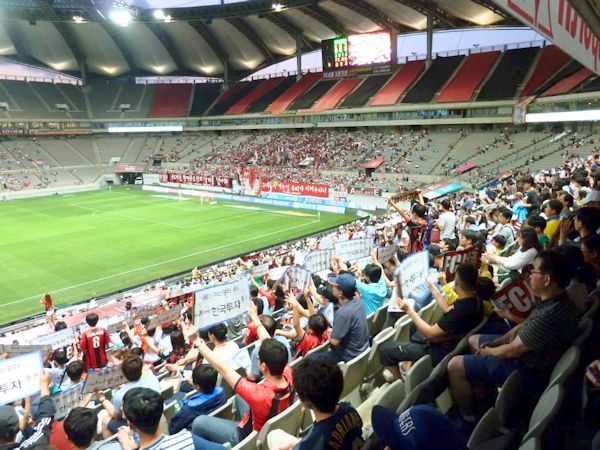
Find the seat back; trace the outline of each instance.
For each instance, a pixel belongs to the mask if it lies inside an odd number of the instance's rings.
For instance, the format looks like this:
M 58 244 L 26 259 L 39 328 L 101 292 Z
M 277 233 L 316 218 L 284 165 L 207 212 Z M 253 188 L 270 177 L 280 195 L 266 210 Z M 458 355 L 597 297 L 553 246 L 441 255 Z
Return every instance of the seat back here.
M 595 291 L 588 296 L 592 299 L 590 305 L 588 309 L 583 316 L 584 320 L 586 318 L 594 319 L 595 316 L 600 305 L 600 300 L 598 297 L 598 293 Z
M 235 397 L 229 397 L 226 403 L 209 414 L 209 416 L 216 417 L 228 420 L 234 420 L 235 416 L 233 408 Z
M 551 374 L 550 379 L 546 391 L 550 389 L 555 385 L 563 385 L 568 378 L 575 370 L 579 362 L 581 350 L 575 346 L 570 346 L 563 354 L 556 364 Z
M 412 320 L 407 314 L 396 321 L 394 326 L 395 332 L 394 336 L 392 340 L 402 342 L 409 342 L 410 336 L 410 329 L 412 322 Z
M 543 394 L 537 404 L 531 416 L 529 424 L 529 428 L 522 441 L 522 443 L 532 438 L 537 438 L 541 440 L 546 429 L 553 419 L 560 408 L 564 395 L 564 388 L 560 385 L 557 384 L 552 387 Z
M 324 343 L 310 350 L 305 356 L 308 356 L 312 354 L 322 352 L 326 352 L 329 348 L 329 341 L 325 341 Z
M 396 411 L 399 406 L 405 397 L 405 385 L 403 380 L 396 380 L 391 384 L 384 389 L 380 396 L 376 401 L 374 405 L 382 406 L 392 411 Z
M 593 327 L 593 319 L 590 317 L 585 317 L 579 322 L 580 330 L 579 334 L 573 342 L 573 346 L 581 347 L 589 337 L 591 335 Z
M 257 444 L 258 432 L 254 430 L 247 436 L 247 437 L 231 449 L 234 450 L 253 450 L 257 448 Z
M 444 314 L 445 314 L 442 308 L 436 302 L 432 313 L 431 318 L 429 323 L 431 324 L 435 324 L 436 323 L 443 318 Z
M 225 397 L 228 398 L 232 397 L 234 394 L 233 389 L 223 378 L 219 373 L 217 380 L 217 386 L 219 386 L 223 387 L 224 391 Z
M 369 315 L 367 318 L 368 327 L 370 336 L 374 336 L 378 334 L 382 329 L 384 323 L 386 319 L 387 305 L 385 305 L 376 310 L 373 314 Z
M 268 420 L 258 434 L 256 449 L 266 448 L 266 441 L 268 433 L 273 430 L 278 429 L 282 430 L 294 436 L 298 433 L 301 424 L 302 412 L 302 405 L 300 401 L 296 401 L 286 409 L 280 413 Z
M 520 372 L 514 370 L 505 381 L 496 399 L 495 408 L 501 425 L 505 427 L 510 427 L 515 417 L 515 411 L 519 408 L 522 390 L 522 377 Z
M 421 318 L 426 322 L 431 325 L 431 320 L 433 316 L 434 310 L 436 308 L 437 304 L 436 300 L 433 300 L 430 302 L 422 308 L 420 310 L 418 313 Z
M 296 366 L 303 358 L 302 356 L 301 356 L 294 360 L 293 360 L 291 364 L 290 363 L 290 368 L 294 369 Z
M 365 377 L 368 380 L 372 379 L 382 371 L 383 367 L 380 361 L 379 353 L 381 345 L 391 340 L 395 333 L 395 331 L 392 327 L 388 327 L 376 335 L 373 341 L 368 360 Z
M 433 369 L 431 357 L 429 355 L 425 355 L 412 365 L 405 378 L 405 382 L 406 392 L 408 394 L 419 384 L 428 378 L 431 374 Z
M 178 402 L 174 401 L 165 406 L 164 409 L 163 414 L 168 422 L 174 417 L 177 412 L 177 408 Z
M 541 442 L 540 440 L 536 438 L 532 438 L 523 443 L 519 448 L 519 450 L 541 450 Z
M 366 373 L 370 351 L 368 347 L 365 351 L 346 363 L 341 365 L 342 372 L 344 373 L 344 386 L 341 397 L 343 399 L 349 395 L 360 386 Z
M 490 408 L 479 421 L 471 434 L 466 446 L 470 450 L 475 448 L 484 442 L 488 441 L 501 434 L 501 424 L 497 412 L 494 408 Z

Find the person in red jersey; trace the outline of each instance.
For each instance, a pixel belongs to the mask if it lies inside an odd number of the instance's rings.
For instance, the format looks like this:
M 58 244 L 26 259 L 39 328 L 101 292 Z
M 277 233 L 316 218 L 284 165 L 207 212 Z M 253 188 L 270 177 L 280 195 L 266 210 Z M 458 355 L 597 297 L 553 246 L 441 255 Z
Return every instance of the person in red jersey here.
M 46 312 L 46 319 L 49 326 L 51 330 L 54 330 L 55 326 L 54 312 L 53 301 L 51 295 L 47 292 L 40 301 L 40 304 L 43 304 Z
M 90 328 L 84 331 L 81 335 L 81 349 L 84 354 L 84 363 L 88 369 L 92 369 L 105 367 L 107 363 L 106 347 L 110 344 L 110 333 L 104 328 L 100 327 L 96 327 L 98 320 L 98 315 L 94 313 L 91 313 L 86 315 L 86 321 Z

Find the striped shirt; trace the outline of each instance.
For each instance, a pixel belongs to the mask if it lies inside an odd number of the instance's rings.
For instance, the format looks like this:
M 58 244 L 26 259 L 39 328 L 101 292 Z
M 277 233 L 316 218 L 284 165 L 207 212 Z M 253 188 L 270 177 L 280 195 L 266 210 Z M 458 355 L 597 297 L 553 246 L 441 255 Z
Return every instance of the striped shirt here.
M 174 435 L 164 435 L 158 440 L 149 446 L 144 448 L 143 450 L 174 450 L 193 449 L 194 445 L 191 432 L 185 429 Z

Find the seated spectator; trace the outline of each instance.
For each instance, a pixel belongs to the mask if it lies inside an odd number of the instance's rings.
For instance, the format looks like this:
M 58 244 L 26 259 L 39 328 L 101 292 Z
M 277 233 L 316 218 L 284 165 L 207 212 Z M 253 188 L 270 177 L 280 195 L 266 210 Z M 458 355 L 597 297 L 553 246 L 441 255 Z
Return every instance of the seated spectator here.
M 596 289 L 596 276 L 594 268 L 584 260 L 583 252 L 577 247 L 573 245 L 565 245 L 557 247 L 556 251 L 569 263 L 573 276 L 566 290 L 569 297 L 573 302 L 581 314 L 585 312 L 589 306 L 589 294 Z
M 534 215 L 527 218 L 526 222 L 527 226 L 532 227 L 535 231 L 538 238 L 538 242 L 541 249 L 549 249 L 550 240 L 544 231 L 547 226 L 546 220 L 542 217 L 538 215 Z
M 513 370 L 523 370 L 526 389 L 529 393 L 541 392 L 545 388 L 548 376 L 554 365 L 578 333 L 577 312 L 575 307 L 568 297 L 565 290 L 571 278 L 568 262 L 556 252 L 543 252 L 535 258 L 530 277 L 531 290 L 540 298 L 534 305 L 530 315 L 525 321 L 502 336 L 494 335 L 474 335 L 469 339 L 473 355 L 456 356 L 450 360 L 448 371 L 452 395 L 464 419 L 469 423 L 476 422 L 472 383 L 488 383 L 500 387 Z
M 64 431 L 66 435 L 68 442 L 72 445 L 75 450 L 95 449 L 104 448 L 101 442 L 93 444 L 94 438 L 96 434 L 97 424 L 98 420 L 97 415 L 93 410 L 82 407 L 74 407 L 69 413 L 63 423 Z
M 382 306 L 388 292 L 386 281 L 381 265 L 377 263 L 365 265 L 363 272 L 365 280 L 364 282 L 359 280 L 356 281 L 356 290 L 360 293 L 361 299 L 365 306 L 366 315 L 369 315 L 373 313 Z M 376 250 L 375 255 L 374 261 L 376 261 Z
M 102 434 L 105 439 L 116 433 L 121 426 L 126 426 L 127 422 L 123 417 L 123 399 L 126 393 L 131 390 L 138 387 L 150 388 L 160 394 L 161 390 L 158 378 L 150 372 L 142 376 L 143 370 L 143 361 L 139 356 L 131 355 L 126 355 L 122 363 L 121 368 L 124 375 L 128 382 L 117 390 L 113 395 L 112 402 L 106 399 L 106 396 L 101 392 L 96 393 L 97 399 L 107 411 L 108 415 L 103 418 L 102 425 Z
M 580 241 L 589 235 L 597 233 L 598 229 L 600 226 L 600 208 L 584 207 L 574 211 L 574 218 L 572 222 L 569 220 L 563 220 L 560 229 L 560 237 L 559 241 L 560 245 L 566 244 L 569 240 L 571 231 L 574 231 L 576 235 L 575 241 Z
M 491 242 L 496 251 L 496 254 L 500 256 L 506 256 L 506 252 L 507 248 L 506 243 L 506 239 L 504 236 L 500 235 L 495 235 L 497 236 L 492 237 Z
M 516 253 L 508 257 L 504 257 L 487 253 L 482 255 L 482 262 L 490 264 L 497 264 L 507 270 L 498 273 L 498 281 L 501 282 L 508 278 L 514 279 L 519 275 L 524 267 L 531 264 L 538 253 L 540 248 L 538 236 L 533 228 L 525 227 L 520 229 L 519 238 L 519 248 Z
M 307 303 L 311 314 L 309 318 L 306 332 L 302 326 L 300 318 L 300 305 L 297 299 L 290 293 L 285 300 L 292 306 L 293 314 L 292 321 L 296 336 L 297 344 L 293 359 L 305 356 L 311 350 L 325 343 L 328 339 L 328 335 L 327 331 L 328 327 L 327 321 L 323 315 L 316 313 L 313 306 L 311 309 L 312 301 L 309 297 Z
M 180 409 L 169 423 L 169 434 L 175 434 L 185 428 L 190 429 L 193 421 L 196 417 L 205 414 L 209 414 L 227 402 L 223 387 L 216 385 L 218 374 L 214 368 L 208 365 L 198 365 L 193 369 L 192 376 L 192 382 L 194 387 L 199 393 L 193 395 L 187 399 L 183 399 L 180 403 Z
M 594 269 L 597 279 L 600 278 L 600 236 L 594 233 L 581 240 L 581 249 L 585 262 L 591 265 Z
M 459 235 L 459 245 L 457 250 L 468 250 L 474 247 L 479 244 L 480 240 L 480 232 L 469 229 L 462 229 Z
M 515 235 L 514 230 L 510 223 L 514 212 L 507 208 L 500 208 L 497 213 L 498 222 L 498 226 L 492 236 L 503 236 L 505 239 L 507 247 L 511 245 L 515 240 Z
M 544 206 L 544 213 L 546 216 L 546 226 L 543 233 L 547 236 L 549 241 L 553 240 L 554 236 L 559 229 L 560 221 L 561 220 L 559 216 L 563 207 L 563 205 L 560 200 L 556 199 L 552 199 L 547 202 Z
M 458 299 L 453 306 L 446 309 L 443 317 L 435 324 L 431 325 L 426 322 L 402 299 L 398 299 L 399 307 L 410 316 L 417 330 L 411 337 L 411 342 L 387 342 L 381 346 L 380 357 L 382 365 L 390 371 L 396 379 L 402 378 L 402 371 L 406 372 L 409 368 L 407 364 L 400 368 L 398 363 L 405 362 L 414 362 L 426 355 L 430 355 L 435 365 L 447 354 L 453 350 L 457 342 L 481 322 L 483 315 L 483 308 L 476 296 L 475 290 L 478 274 L 475 266 L 468 263 L 462 263 L 456 267 L 455 288 L 458 295 Z
M 340 449 L 353 449 L 360 448 L 364 442 L 362 436 L 362 421 L 359 414 L 351 405 L 339 402 L 344 382 L 342 371 L 335 362 L 325 358 L 309 358 L 302 361 L 294 368 L 295 390 L 304 407 L 311 410 L 315 416 L 315 422 L 307 435 L 302 438 L 295 437 L 281 430 L 272 430 L 267 437 L 268 447 L 272 449 L 293 448 L 297 450 Z
M 265 382 L 260 384 L 256 384 L 241 376 L 212 351 L 208 347 L 202 340 L 195 338 L 194 343 L 200 353 L 221 375 L 243 402 L 237 402 L 237 410 L 242 419 L 239 423 L 210 416 L 200 416 L 195 419 L 192 425 L 193 434 L 213 443 L 223 444 L 228 442 L 235 445 L 249 435 L 253 430 L 260 431 L 267 420 L 286 409 L 293 401 L 293 386 L 292 371 L 288 364 L 288 355 L 285 346 L 273 338 L 265 339 L 262 343 L 259 353 L 260 370 L 264 374 Z

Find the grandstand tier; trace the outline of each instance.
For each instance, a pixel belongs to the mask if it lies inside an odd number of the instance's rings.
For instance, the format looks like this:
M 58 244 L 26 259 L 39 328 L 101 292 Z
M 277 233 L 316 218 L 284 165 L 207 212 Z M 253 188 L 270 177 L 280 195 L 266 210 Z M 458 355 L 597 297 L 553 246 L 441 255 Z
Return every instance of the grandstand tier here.
M 437 97 L 435 101 L 439 103 L 458 102 L 467 102 L 471 100 L 474 95 L 475 91 L 485 78 L 500 56 L 500 52 L 488 52 L 469 55 L 461 66 L 455 76 L 445 86 Z
M 188 116 L 193 86 L 190 84 L 171 84 L 169 85 L 158 85 L 156 89 L 154 99 L 148 116 L 152 118 L 163 117 L 183 117 Z
M 266 111 L 266 112 L 277 113 L 283 112 L 290 107 L 293 103 L 310 89 L 322 78 L 323 73 L 319 72 L 317 73 L 308 73 L 304 75 L 270 104 Z
M 564 94 L 570 92 L 594 75 L 593 72 L 586 68 L 582 68 L 574 73 L 564 78 L 542 93 L 541 96 L 548 96 Z
M 293 101 L 288 108 L 290 110 L 298 110 L 309 109 L 322 97 L 339 82 L 338 80 L 328 79 L 324 79 L 317 82 L 300 97 Z
M 254 103 L 262 98 L 274 89 L 282 82 L 283 78 L 279 77 L 277 78 L 271 78 L 266 80 L 262 80 L 261 83 L 247 94 L 239 99 L 237 103 L 233 104 L 226 112 L 226 114 L 242 114 L 248 111 L 248 110 Z
M 353 91 L 364 80 L 360 79 L 352 79 L 348 80 L 341 80 L 315 103 L 312 109 L 316 111 L 335 109 L 345 97 Z
M 263 112 L 278 98 L 286 91 L 292 86 L 296 83 L 296 78 L 291 76 L 283 78 L 283 80 L 273 87 L 265 94 L 251 105 L 247 112 L 252 113 L 258 113 Z
M 521 97 L 527 97 L 540 87 L 553 75 L 567 64 L 570 60 L 569 56 L 556 46 L 547 46 L 542 50 L 534 70 L 527 83 L 521 92 Z
M 453 56 L 451 57 L 442 57 L 434 59 L 430 66 L 410 89 L 401 101 L 403 103 L 428 103 L 432 101 L 435 96 L 447 82 L 464 60 L 464 56 Z
M 534 48 L 526 48 L 504 52 L 495 70 L 481 88 L 477 100 L 502 100 L 514 98 L 517 94 L 539 50 Z
M 361 84 L 342 101 L 340 107 L 344 108 L 351 107 L 362 107 L 366 105 L 376 92 L 378 92 L 385 83 L 390 79 L 390 75 L 372 75 L 364 79 Z
M 409 89 L 425 68 L 425 61 L 421 60 L 417 61 L 412 61 L 408 62 L 402 66 L 385 86 L 381 90 L 376 93 L 370 103 L 370 106 L 378 106 L 391 105 L 397 103 L 404 93 Z
M 219 96 L 221 94 L 222 84 L 218 83 L 203 83 L 194 85 L 194 92 L 190 114 L 192 116 L 203 116 Z

